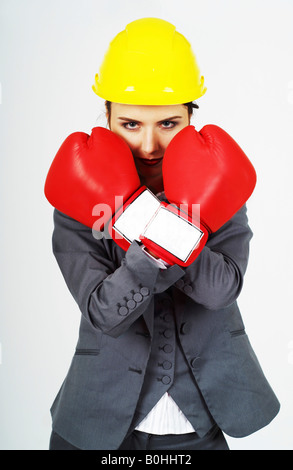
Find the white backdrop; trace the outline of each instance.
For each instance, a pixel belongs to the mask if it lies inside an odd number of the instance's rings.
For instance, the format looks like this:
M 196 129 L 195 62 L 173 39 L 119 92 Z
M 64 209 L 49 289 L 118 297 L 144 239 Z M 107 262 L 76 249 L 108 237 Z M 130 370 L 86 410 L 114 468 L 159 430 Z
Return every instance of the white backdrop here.
M 49 409 L 67 371 L 77 339 L 80 313 L 65 284 L 51 251 L 52 219 L 53 210 L 43 195 L 43 186 L 49 166 L 60 144 L 69 133 L 79 130 L 90 132 L 102 113 L 102 104 L 91 89 L 94 77 L 110 40 L 131 21 L 145 16 L 155 16 L 172 22 L 191 42 L 206 80 L 208 91 L 198 102 L 200 106 L 194 123 L 198 131 L 204 124 L 213 123 L 222 127 L 234 137 L 250 157 L 258 173 L 258 185 L 248 204 L 250 224 L 254 232 L 249 266 L 239 302 L 249 336 L 264 370 L 282 405 L 279 416 L 266 428 L 246 438 L 238 439 L 227 438 L 231 449 L 260 449 L 270 450 L 293 449 L 293 387 L 292 242 L 290 238 L 292 233 L 293 85 L 293 0 L 175 0 L 0 0 L 0 83 L 1 219 L 0 422 L 0 449 L 47 449 L 51 426 Z

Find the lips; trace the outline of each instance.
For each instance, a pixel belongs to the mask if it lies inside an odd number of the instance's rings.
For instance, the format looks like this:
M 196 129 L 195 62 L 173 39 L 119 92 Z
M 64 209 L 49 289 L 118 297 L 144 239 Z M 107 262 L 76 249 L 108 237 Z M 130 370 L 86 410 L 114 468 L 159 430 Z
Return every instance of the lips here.
M 157 165 L 162 161 L 163 157 L 155 159 L 146 159 L 140 158 L 139 161 L 141 161 L 144 165 L 149 166 L 155 166 Z

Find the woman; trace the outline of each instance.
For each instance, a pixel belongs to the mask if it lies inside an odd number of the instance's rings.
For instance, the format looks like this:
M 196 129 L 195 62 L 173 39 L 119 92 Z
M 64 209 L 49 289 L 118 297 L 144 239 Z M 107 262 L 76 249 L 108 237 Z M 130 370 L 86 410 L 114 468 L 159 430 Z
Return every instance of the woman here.
M 252 234 L 247 222 L 245 201 L 232 217 L 221 220 L 219 230 L 209 230 L 208 237 L 190 262 L 165 255 L 170 253 L 158 243 L 142 244 L 139 237 L 123 237 L 123 245 L 115 235 L 110 238 L 102 226 L 100 232 L 92 231 L 94 201 L 109 203 L 112 215 L 114 204 L 111 197 L 121 194 L 128 199 L 139 186 L 146 186 L 161 201 L 166 200 L 168 183 L 171 200 L 179 185 L 169 183 L 174 179 L 174 166 L 184 163 L 183 174 L 191 175 L 194 183 L 186 189 L 192 193 L 205 177 L 187 167 L 201 153 L 202 146 L 187 137 L 194 100 L 205 94 L 204 82 L 188 42 L 171 24 L 159 19 L 147 18 L 132 22 L 111 43 L 93 88 L 96 93 L 106 100 L 106 111 L 110 130 L 94 129 L 91 137 L 78 133 L 72 135 L 61 147 L 51 167 L 46 184 L 46 196 L 55 207 L 54 218 L 53 250 L 66 282 L 82 312 L 79 339 L 69 372 L 52 406 L 53 428 L 49 449 L 228 450 L 223 433 L 236 437 L 249 435 L 269 423 L 279 411 L 279 403 L 265 377 L 250 345 L 237 304 L 248 260 L 249 244 Z M 209 128 L 214 134 L 209 140 L 209 156 L 221 152 L 222 163 L 229 154 L 221 148 L 233 149 L 232 156 L 247 164 L 239 148 L 224 134 Z M 213 217 L 218 210 L 207 211 L 203 198 L 201 207 L 212 228 L 218 228 Z M 162 166 L 173 157 L 171 168 L 164 179 Z M 219 180 L 214 166 L 203 171 Z M 217 201 L 224 190 L 218 189 L 212 200 Z M 161 225 L 160 230 L 168 238 L 168 227 Z M 199 165 L 204 168 L 208 158 L 205 154 Z M 175 140 L 179 149 L 174 151 Z

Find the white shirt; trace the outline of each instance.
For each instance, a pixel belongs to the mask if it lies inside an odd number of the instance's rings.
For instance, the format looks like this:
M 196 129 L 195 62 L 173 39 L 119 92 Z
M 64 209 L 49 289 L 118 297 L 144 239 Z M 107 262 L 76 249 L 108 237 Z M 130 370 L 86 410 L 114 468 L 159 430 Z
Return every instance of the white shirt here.
M 183 434 L 195 432 L 194 428 L 192 426 L 171 396 L 166 392 L 158 402 L 135 429 L 146 433 L 162 435 L 165 434 Z

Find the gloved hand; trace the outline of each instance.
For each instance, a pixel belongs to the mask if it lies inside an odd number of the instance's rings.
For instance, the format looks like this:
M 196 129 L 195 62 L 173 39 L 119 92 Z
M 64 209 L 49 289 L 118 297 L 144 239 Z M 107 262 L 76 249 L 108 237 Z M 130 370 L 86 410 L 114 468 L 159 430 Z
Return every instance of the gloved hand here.
M 205 245 L 209 234 L 216 231 L 228 221 L 243 205 L 253 192 L 256 182 L 256 174 L 253 166 L 238 144 L 222 129 L 214 125 L 207 125 L 198 133 L 193 126 L 188 126 L 180 131 L 172 140 L 165 151 L 163 163 L 163 175 L 165 194 L 169 202 L 175 205 L 175 207 L 162 204 L 140 238 L 147 248 L 172 264 L 176 263 L 183 266 L 188 266 L 194 261 Z M 193 210 L 193 205 L 200 206 L 200 215 L 197 210 Z M 184 209 L 178 211 L 176 206 Z M 190 221 L 189 226 L 184 220 Z
M 94 127 L 90 136 L 82 132 L 76 132 L 67 137 L 56 154 L 48 173 L 45 184 L 45 195 L 50 203 L 58 210 L 91 228 L 101 231 L 107 228 L 111 237 L 126 251 L 134 239 L 138 239 L 148 221 L 161 203 L 146 187 L 141 186 L 131 151 L 127 144 L 121 138 L 111 131 L 100 127 Z M 104 217 L 97 218 L 102 212 Z

